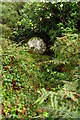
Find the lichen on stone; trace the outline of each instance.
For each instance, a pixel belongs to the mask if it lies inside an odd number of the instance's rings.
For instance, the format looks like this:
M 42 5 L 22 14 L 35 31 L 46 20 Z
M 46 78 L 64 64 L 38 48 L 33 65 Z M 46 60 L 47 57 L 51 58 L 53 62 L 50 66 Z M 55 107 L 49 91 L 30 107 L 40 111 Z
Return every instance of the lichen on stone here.
M 42 54 L 45 52 L 46 48 L 46 44 L 45 43 L 41 38 L 37 37 L 32 37 L 28 42 L 28 46 L 29 50 L 33 53 L 37 53 Z

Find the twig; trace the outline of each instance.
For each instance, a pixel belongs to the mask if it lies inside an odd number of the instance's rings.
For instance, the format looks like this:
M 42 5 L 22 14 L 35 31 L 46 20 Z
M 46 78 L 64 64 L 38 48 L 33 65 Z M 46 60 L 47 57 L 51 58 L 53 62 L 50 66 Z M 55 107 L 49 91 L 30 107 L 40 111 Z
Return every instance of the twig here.
M 69 64 L 69 62 L 60 61 L 51 60 L 47 61 L 39 62 L 38 65 L 49 63 L 60 64 Z

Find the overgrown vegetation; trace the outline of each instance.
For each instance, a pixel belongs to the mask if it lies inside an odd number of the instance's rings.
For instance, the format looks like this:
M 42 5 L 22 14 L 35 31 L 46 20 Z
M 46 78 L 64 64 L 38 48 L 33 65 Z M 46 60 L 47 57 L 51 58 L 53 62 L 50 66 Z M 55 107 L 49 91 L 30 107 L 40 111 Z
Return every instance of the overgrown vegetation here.
M 2 17 L 3 21 L 1 25 L 3 30 L 2 35 L 2 117 L 6 119 L 8 118 L 15 119 L 19 118 L 34 119 L 45 118 L 52 120 L 64 118 L 68 119 L 75 118 L 80 118 L 80 90 L 79 86 L 80 80 L 80 56 L 78 32 L 80 30 L 79 25 L 80 9 L 80 2 L 76 3 L 57 3 L 53 4 L 49 2 L 50 3 L 35 3 L 37 2 L 31 3 L 7 3 L 3 2 L 2 5 Z M 35 54 L 35 55 L 28 52 L 28 49 L 26 43 L 30 38 L 36 36 L 41 37 L 46 42 L 48 49 L 53 54 L 42 54 L 44 55 Z

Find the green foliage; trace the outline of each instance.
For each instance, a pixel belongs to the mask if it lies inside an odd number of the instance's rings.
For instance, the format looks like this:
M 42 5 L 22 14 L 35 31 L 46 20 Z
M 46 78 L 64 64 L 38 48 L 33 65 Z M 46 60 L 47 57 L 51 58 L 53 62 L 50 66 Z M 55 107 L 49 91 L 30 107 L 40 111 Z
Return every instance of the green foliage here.
M 7 38 L 7 35 L 9 37 L 11 33 L 8 31 L 14 31 L 14 28 L 16 31 L 17 27 L 17 23 L 16 25 L 17 21 L 19 21 L 21 17 L 19 11 L 21 8 L 22 10 L 23 4 L 19 2 L 14 3 L 16 2 L 2 2 L 1 9 L 2 7 L 2 15 L 1 13 L 2 22 L 3 26 L 1 26 L 3 33 L 4 37 Z
M 23 37 L 27 40 L 32 37 L 35 36 L 43 38 L 44 41 L 48 44 L 54 43 L 54 42 L 56 38 L 57 37 L 62 35 L 60 34 L 66 31 L 76 32 L 74 31 L 76 31 L 75 27 L 79 29 L 78 27 L 79 25 L 79 19 L 80 15 L 79 11 L 80 7 L 79 3 L 74 3 L 76 2 L 70 3 L 71 2 L 64 3 L 66 2 L 61 3 L 57 3 L 53 4 L 49 2 L 50 3 L 44 3 L 42 2 L 38 3 L 34 2 L 32 3 L 28 2 L 30 3 L 3 3 L 2 6 L 2 20 L 4 25 L 5 23 L 8 27 L 12 28 L 13 32 L 10 37 L 12 39 L 17 41 L 21 41 L 23 38 Z M 73 31 L 71 30 L 74 29 Z
M 71 64 L 74 64 L 75 61 L 75 65 L 78 61 L 77 60 L 79 59 L 77 59 L 79 55 L 79 45 L 78 34 L 68 34 L 70 33 L 66 34 L 67 35 L 60 38 L 57 38 L 57 39 L 53 47 L 52 48 L 54 51 L 55 57 L 59 58 L 59 59 L 68 61 L 69 63 L 69 60 Z M 75 60 L 76 58 L 76 62 Z
M 27 40 L 32 37 L 35 36 L 42 37 L 45 42 L 48 43 L 50 40 L 50 34 L 51 36 L 50 30 L 56 31 L 54 30 L 58 29 L 57 24 L 59 21 L 59 19 L 57 15 L 59 11 L 57 9 L 55 5 L 51 3 L 39 3 L 33 2 L 35 3 L 25 3 L 24 7 L 21 11 L 20 9 L 20 12 L 22 19 L 19 21 L 17 23 L 19 27 L 18 28 L 17 34 L 12 33 L 14 34 L 12 35 L 14 35 L 16 40 L 19 39 L 17 40 L 21 39 L 19 40 L 23 39 L 21 38 L 25 36 L 26 40 Z
M 3 76 L 3 80 L 2 84 L 3 84 L 2 88 L 3 104 L 3 110 L 2 114 L 3 118 L 6 117 L 19 118 L 19 114 L 20 116 L 20 118 L 26 118 L 33 117 L 38 114 L 37 113 L 36 106 L 33 105 L 33 104 L 37 98 L 37 87 L 40 87 L 40 80 L 43 78 L 38 74 L 40 74 L 40 70 L 41 71 L 39 67 L 37 67 L 36 62 L 38 59 L 36 58 L 41 56 L 36 55 L 35 57 L 31 54 L 27 52 L 26 51 L 26 46 L 22 46 L 17 47 L 18 45 L 16 43 L 12 44 L 9 40 L 3 39 L 2 42 L 2 50 L 3 48 L 2 55 L 3 55 L 2 60 L 3 70 L 2 72 Z M 43 56 L 42 60 L 48 59 L 47 56 Z M 6 101 L 8 100 L 8 102 L 6 105 Z
M 80 106 L 79 103 L 78 99 L 76 99 L 75 95 L 76 95 L 74 87 L 75 86 L 75 89 L 77 86 L 76 84 L 76 87 L 75 84 L 76 83 L 65 82 L 64 86 L 59 90 L 56 92 L 54 88 L 53 91 L 47 91 L 43 88 L 39 91 L 38 92 L 39 96 L 40 96 L 35 102 L 35 104 L 37 104 L 43 107 L 44 110 L 43 117 L 46 110 L 47 114 L 47 117 L 55 118 L 59 117 L 66 118 L 70 118 L 68 117 L 74 118 L 74 115 L 72 114 L 73 115 L 69 115 L 73 112 L 70 111 L 73 110 L 73 111 L 76 115 L 75 114 L 75 118 L 79 118 L 78 111 L 77 109 L 75 113 L 74 110 L 76 109 L 76 105 Z M 49 115 L 52 113 L 52 116 Z M 72 85 L 74 84 L 74 85 L 74 86 L 71 86 Z M 74 103 L 74 108 L 73 106 Z
M 5 119 L 11 118 L 12 119 L 24 118 L 28 120 L 29 119 L 45 119 L 47 118 L 51 120 L 64 118 L 68 119 L 75 118 L 80 118 L 80 81 L 80 60 L 79 53 L 80 55 L 79 46 L 79 41 L 77 32 L 77 28 L 79 19 L 78 14 L 79 16 L 79 3 L 57 3 L 53 4 L 49 2 L 50 3 L 39 3 L 33 2 L 35 3 L 3 3 L 3 24 L 0 24 L 3 30 L 2 35 L 2 117 Z M 55 53 L 51 55 L 43 55 L 35 54 L 35 55 L 28 52 L 27 45 L 26 43 L 22 44 L 26 39 L 26 41 L 30 38 L 35 36 L 40 37 L 44 39 L 47 44 L 51 46 L 50 49 Z M 22 41 L 18 43 L 12 41 L 12 39 L 9 40 L 10 37 L 16 40 L 16 41 Z
M 77 24 L 79 20 L 80 12 L 80 5 L 78 1 L 78 3 L 74 2 L 69 2 L 65 3 L 67 2 L 61 2 L 63 3 L 58 3 L 57 6 L 60 12 L 59 17 L 60 15 L 61 23 L 62 23 L 64 28 L 68 27 L 74 29 L 72 28 L 77 27 L 78 29 L 78 24 Z
M 2 58 L 3 70 L 2 72 L 3 76 L 3 80 L 2 93 L 3 101 L 2 106 L 3 104 L 2 111 L 3 118 L 6 118 L 10 117 L 15 118 L 22 118 L 22 117 L 27 119 L 32 118 L 39 118 L 37 117 L 43 118 L 47 117 L 51 119 L 63 117 L 64 118 L 74 118 L 74 114 L 76 118 L 79 118 L 80 114 L 78 114 L 79 107 L 80 105 L 79 101 L 80 99 L 80 90 L 78 85 L 79 83 L 80 76 L 79 69 L 80 69 L 79 62 L 79 56 L 75 58 L 75 63 L 71 64 L 73 55 L 71 56 L 70 60 L 65 59 L 65 61 L 61 60 L 60 56 L 57 57 L 51 60 L 49 60 L 48 56 L 40 55 L 38 55 L 38 54 L 34 56 L 33 54 L 27 52 L 27 48 L 26 45 L 19 46 L 16 43 L 12 44 L 9 40 L 3 39 L 2 44 L 2 49 L 3 49 L 2 53 L 3 57 Z M 73 40 L 77 35 L 71 34 L 70 35 L 66 34 L 68 38 Z M 78 48 L 74 46 L 77 44 L 77 40 L 75 45 L 72 46 L 72 48 L 78 50 L 76 49 Z M 63 59 L 64 58 L 64 54 L 62 53 L 61 55 Z M 63 43 L 61 48 L 65 48 Z M 54 47 L 57 49 L 60 47 L 56 46 Z M 78 53 L 75 54 L 79 54 L 79 51 L 77 51 Z M 65 46 L 67 47 L 67 42 Z M 77 64 L 75 64 L 76 62 L 77 60 Z M 69 53 L 68 51 L 67 56 Z M 74 51 L 71 52 L 74 53 Z
M 0 28 L 2 29 L 2 34 L 5 38 L 9 38 L 9 37 L 12 32 L 10 28 L 5 25 L 7 24 L 0 24 Z
M 30 3 L 25 3 L 22 9 L 18 10 L 20 14 L 21 18 L 21 19 L 16 22 L 18 27 L 17 26 L 17 30 L 13 30 L 15 31 L 11 34 L 11 39 L 18 41 L 22 41 L 20 40 L 25 39 L 26 43 L 31 37 L 35 36 L 43 38 L 47 45 L 51 45 L 52 43 L 54 44 L 55 39 L 56 41 L 56 37 L 61 36 L 62 33 L 65 32 L 71 32 L 75 33 L 76 30 L 77 32 L 76 28 L 79 29 L 78 27 L 79 21 L 79 14 L 80 8 L 78 3 L 72 2 L 74 3 L 69 2 L 65 3 L 66 2 L 61 3 L 57 3 L 53 4 L 49 2 L 50 3 L 44 3 L 42 2 L 38 3 L 34 2 L 32 3 L 28 2 Z
M 16 9 L 17 5 L 16 3 L 11 3 L 3 2 L 2 5 L 2 23 L 7 25 L 8 27 L 12 28 L 16 27 L 16 23 L 19 19 L 19 17 L 18 13 Z

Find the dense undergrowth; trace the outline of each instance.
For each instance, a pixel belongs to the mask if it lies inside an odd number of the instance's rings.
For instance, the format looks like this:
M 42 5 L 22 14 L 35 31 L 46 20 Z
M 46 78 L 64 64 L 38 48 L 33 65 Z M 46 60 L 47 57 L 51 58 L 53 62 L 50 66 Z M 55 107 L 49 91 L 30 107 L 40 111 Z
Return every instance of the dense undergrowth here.
M 80 67 L 79 64 L 80 60 L 78 54 L 79 54 L 78 49 L 79 51 L 77 40 L 75 45 L 75 40 L 70 44 L 70 48 L 69 49 L 71 49 L 75 50 L 75 53 L 71 52 L 71 50 L 70 50 L 70 54 L 68 54 L 64 53 L 64 52 L 56 57 L 54 57 L 50 60 L 51 59 L 47 56 L 43 55 L 34 55 L 30 53 L 28 53 L 25 46 L 18 46 L 17 48 L 17 44 L 12 44 L 9 40 L 3 39 L 2 42 L 2 50 L 3 48 L 2 55 L 3 55 L 2 60 L 3 66 L 3 70 L 2 72 L 3 76 L 2 81 L 3 79 L 2 88 L 2 96 L 3 100 L 2 107 L 2 113 L 4 117 L 22 118 L 26 118 L 28 119 L 34 117 L 51 117 L 52 119 L 56 117 L 60 117 L 67 118 L 67 117 L 72 118 L 79 118 L 80 116 L 79 109 L 80 105 L 79 101 L 80 97 L 79 83 L 80 75 L 79 71 Z M 58 52 L 61 50 L 57 48 Z M 75 54 L 74 56 L 71 54 Z M 65 46 L 61 47 L 64 48 L 64 47 Z M 57 56 L 56 52 L 55 53 Z M 72 48 L 71 47 L 72 44 Z
M 38 3 L 40 4 L 32 3 L 28 4 L 28 3 L 23 4 L 19 3 L 15 4 L 11 3 L 11 9 L 9 8 L 7 3 L 3 3 L 3 21 L 2 25 L 4 31 L 2 35 L 2 117 L 7 119 L 8 118 L 15 119 L 19 118 L 34 119 L 38 118 L 36 119 L 42 118 L 51 120 L 64 118 L 69 119 L 74 118 L 80 118 L 80 91 L 79 87 L 80 79 L 80 57 L 79 44 L 78 31 L 75 22 L 75 18 L 78 23 L 78 19 L 76 17 L 79 11 L 78 10 L 78 6 L 77 6 L 79 3 L 64 3 L 64 7 L 67 4 L 67 7 L 71 6 L 70 10 L 69 13 L 74 18 L 71 18 L 71 20 L 69 15 L 65 14 L 67 16 L 64 16 L 64 11 L 66 14 L 66 9 L 62 11 L 61 10 L 63 8 L 59 7 L 61 3 L 56 3 L 57 8 L 53 5 L 50 3 Z M 26 40 L 26 41 L 31 37 L 35 35 L 35 33 L 44 39 L 44 38 L 49 37 L 50 43 L 50 50 L 54 52 L 55 53 L 50 55 L 44 54 L 43 55 L 35 54 L 35 55 L 28 52 L 28 48 L 27 47 L 26 42 L 19 42 L 19 41 L 27 39 Z M 52 21 L 51 23 L 51 27 L 49 26 L 51 28 L 46 28 L 47 24 L 44 25 L 44 18 L 47 22 L 50 20 L 53 20 L 53 16 L 54 16 L 54 21 L 55 21 L 56 18 L 53 13 L 54 12 L 50 13 L 52 14 L 51 19 L 47 18 L 50 12 L 50 11 L 54 11 L 55 8 L 56 11 L 60 12 L 59 15 L 62 13 L 63 18 L 59 17 L 61 20 L 54 24 L 57 24 L 56 29 L 53 24 L 54 22 Z M 14 11 L 14 13 L 10 12 L 9 10 L 9 14 L 15 14 L 15 19 L 11 19 L 10 16 L 4 16 L 6 15 L 5 4 L 7 4 L 6 10 L 7 9 L 9 9 Z M 38 19 L 36 23 L 36 19 L 34 20 L 35 17 L 33 9 L 35 5 L 36 10 L 39 14 L 39 18 L 41 17 L 42 24 Z M 29 19 L 25 18 L 29 15 Z M 60 35 L 56 33 L 60 31 Z M 27 8 L 27 13 L 25 13 L 25 12 Z M 18 21 L 15 24 L 15 20 Z M 23 25 L 27 25 L 23 28 Z M 39 32 L 39 27 L 41 28 Z M 12 8 L 16 8 L 17 9 L 12 9 Z M 11 21 L 11 24 L 8 22 Z M 34 25 L 34 29 L 32 28 Z M 29 5 L 30 7 L 27 6 Z M 48 10 L 45 9 L 47 8 Z M 16 35 L 13 34 L 15 33 Z M 22 38 L 25 37 L 24 39 Z M 13 40 L 14 37 L 14 41 Z

